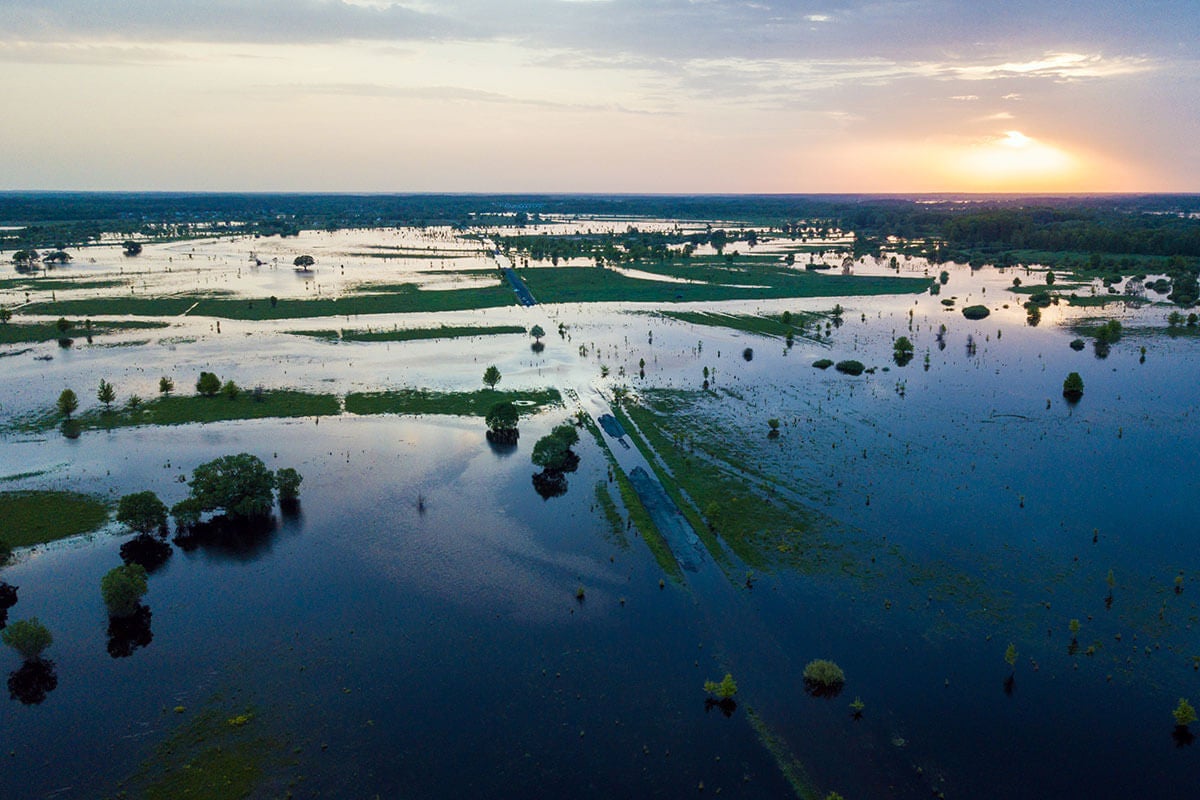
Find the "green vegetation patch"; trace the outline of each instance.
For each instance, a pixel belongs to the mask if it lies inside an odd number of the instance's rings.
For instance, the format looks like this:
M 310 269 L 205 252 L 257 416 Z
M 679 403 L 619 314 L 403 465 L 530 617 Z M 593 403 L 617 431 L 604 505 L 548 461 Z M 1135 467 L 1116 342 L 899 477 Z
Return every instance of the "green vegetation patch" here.
M 2 538 L 13 547 L 29 546 L 57 540 L 98 529 L 108 521 L 109 510 L 105 503 L 90 495 L 61 491 L 13 491 L 0 493 L 0 520 L 4 521 Z
M 727 274 L 722 277 L 727 283 L 675 283 L 631 278 L 612 270 L 600 268 L 547 267 L 520 270 L 519 274 L 535 297 L 542 303 L 592 302 L 686 302 L 765 298 L 853 296 L 919 293 L 927 289 L 930 281 L 920 278 L 874 277 L 819 275 L 799 271 L 757 270 Z
M 441 392 L 419 389 L 402 389 L 385 392 L 353 393 L 346 396 L 345 407 L 347 412 L 361 415 L 378 414 L 479 416 L 484 417 L 495 404 L 502 402 L 514 403 L 522 414 L 534 413 L 544 407 L 562 404 L 561 396 L 556 389 L 517 391 L 504 391 L 485 389 L 472 392 Z
M 443 326 L 435 328 L 382 330 L 313 330 L 293 331 L 294 334 L 332 341 L 377 342 L 391 342 L 456 338 L 510 334 L 525 334 L 524 326 L 507 325 L 505 326 L 465 326 L 455 327 Z
M 591 416 L 585 418 L 585 426 L 593 436 L 605 456 L 614 475 L 622 501 L 629 515 L 630 520 L 663 572 L 678 582 L 682 582 L 683 578 L 682 569 L 637 493 L 626 473 L 621 469 Z
M 176 800 L 183 797 L 192 800 L 239 800 L 251 796 L 261 785 L 268 772 L 282 764 L 279 745 L 261 732 L 261 722 L 252 709 L 236 713 L 210 705 L 198 714 L 159 745 L 134 776 L 124 783 L 120 796 L 142 797 L 146 800 Z M 187 713 L 180 707 L 177 713 Z
M 72 326 L 64 335 L 53 322 L 37 323 L 11 323 L 0 326 L 0 344 L 33 343 L 51 341 L 66 337 L 75 339 L 134 330 L 158 329 L 167 327 L 168 323 L 143 321 L 117 322 L 93 322 L 90 329 L 83 327 L 83 323 L 72 320 Z
M 259 396 L 252 392 L 241 392 L 235 400 L 223 395 L 207 397 L 197 395 L 160 397 L 146 402 L 137 408 L 108 411 L 93 409 L 77 418 L 84 429 L 104 429 L 145 425 L 172 425 L 254 419 L 330 416 L 340 414 L 340 408 L 337 397 L 330 394 L 315 394 L 291 390 L 265 390 Z
M 79 289 L 101 289 L 118 287 L 128 285 L 129 280 L 113 279 L 80 279 L 17 278 L 13 279 L 0 279 L 0 289 L 19 291 L 59 291 Z
M 823 320 L 824 315 L 808 312 L 789 313 L 785 315 L 724 314 L 713 312 L 687 312 L 665 311 L 659 312 L 661 316 L 695 325 L 719 327 L 775 338 L 786 338 L 790 335 L 808 338 L 805 330 Z
M 608 524 L 608 531 L 610 539 L 623 549 L 627 549 L 629 545 L 625 532 L 624 522 L 617 506 L 613 499 L 605 482 L 599 480 L 595 487 L 595 498 Z
M 772 756 L 784 777 L 791 787 L 796 797 L 802 800 L 819 800 L 820 795 L 803 764 L 797 759 L 785 741 L 771 729 L 753 708 L 748 708 L 747 719 L 755 731 L 760 741 Z
M 212 294 L 201 296 L 95 298 L 38 303 L 25 307 L 28 313 L 68 316 L 111 315 L 156 316 L 176 316 L 188 311 L 189 315 L 253 321 L 262 320 L 397 313 L 450 311 L 493 307 L 516 304 L 512 289 L 506 286 L 443 290 L 422 290 L 413 284 L 400 284 L 389 293 L 348 295 L 340 298 L 301 299 L 279 298 L 273 305 L 268 298 L 237 298 Z
M 980 320 L 985 318 L 990 315 L 990 311 L 985 305 L 972 305 L 962 309 L 962 313 L 965 318 L 972 320 Z

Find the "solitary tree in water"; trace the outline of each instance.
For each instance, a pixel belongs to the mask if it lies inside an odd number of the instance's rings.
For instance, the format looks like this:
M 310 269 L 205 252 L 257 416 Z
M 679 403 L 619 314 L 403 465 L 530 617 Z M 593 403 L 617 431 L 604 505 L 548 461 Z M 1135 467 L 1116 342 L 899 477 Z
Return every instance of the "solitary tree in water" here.
M 57 404 L 57 408 L 60 413 L 68 419 L 70 419 L 71 415 L 78 407 L 78 399 L 76 395 L 70 388 L 63 390 L 58 399 Z
M 496 385 L 501 379 L 501 373 L 495 365 L 490 365 L 485 371 L 483 377 L 483 381 L 489 388 L 494 389 Z
M 294 266 L 303 270 L 308 270 L 315 264 L 315 260 L 313 256 L 305 254 L 296 257 L 293 262 Z

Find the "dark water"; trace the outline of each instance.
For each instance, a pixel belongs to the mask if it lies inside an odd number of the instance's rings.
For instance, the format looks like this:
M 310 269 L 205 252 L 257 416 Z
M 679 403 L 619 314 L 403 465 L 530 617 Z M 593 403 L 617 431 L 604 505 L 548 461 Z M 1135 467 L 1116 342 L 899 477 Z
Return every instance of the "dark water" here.
M 152 488 L 170 505 L 186 493 L 177 477 L 215 456 L 247 450 L 305 475 L 300 510 L 257 536 L 175 553 L 149 580 L 150 641 L 115 659 L 97 584 L 127 537 L 107 533 L 35 550 L 2 574 L 22 592 L 8 620 L 37 615 L 53 629 L 57 684 L 39 705 L 0 702 L 0 798 L 106 796 L 200 708 L 252 709 L 288 760 L 266 784 L 269 794 L 287 783 L 297 796 L 679 796 L 699 793 L 783 797 L 791 791 L 746 718 L 751 706 L 801 760 L 815 786 L 851 798 L 1193 797 L 1200 782 L 1200 747 L 1177 747 L 1170 712 L 1181 695 L 1199 701 L 1200 568 L 1195 533 L 1200 394 L 1194 340 L 1126 338 L 1103 360 L 1065 346 L 1074 335 L 1048 325 L 1027 329 L 1021 311 L 977 324 L 940 311 L 935 297 L 918 308 L 913 362 L 855 380 L 809 367 L 824 355 L 887 366 L 893 333 L 907 333 L 907 301 L 861 301 L 874 316 L 865 324 L 850 311 L 829 349 L 803 341 L 786 354 L 781 343 L 637 317 L 595 319 L 613 329 L 588 358 L 634 373 L 645 356 L 653 385 L 698 386 L 701 366 L 714 367 L 716 395 L 698 398 L 693 413 L 719 430 L 731 451 L 827 514 L 854 557 L 854 568 L 807 576 L 783 569 L 760 572 L 752 591 L 708 573 L 659 589 L 660 572 L 640 541 L 617 545 L 593 499 L 595 483 L 606 480 L 603 456 L 586 436 L 566 495 L 543 501 L 533 489 L 529 449 L 564 413 L 526 421 L 515 453 L 489 448 L 479 421 L 346 418 L 87 433 L 80 440 L 4 441 L 3 473 L 67 465 L 4 488 L 63 487 L 111 495 Z M 842 696 L 821 700 L 805 694 L 800 676 L 806 661 L 835 658 L 849 678 Z M 701 684 L 730 670 L 742 687 L 733 716 L 706 709 Z M 572 322 L 574 341 L 550 348 L 536 369 L 582 371 L 574 350 L 591 336 L 586 317 Z M 1073 407 L 1061 398 L 1062 378 L 1073 369 L 1085 376 L 1085 398 Z M 1068 652 L 1070 618 L 1082 620 L 1078 652 Z M 765 439 L 769 416 L 785 421 L 779 440 Z M 1014 671 L 1002 659 L 1009 641 L 1021 652 Z M 932 330 L 948 322 L 947 348 L 937 349 Z M 847 707 L 857 695 L 867 706 L 857 722 Z M 0 670 L 16 670 L 16 656 L 2 653 Z

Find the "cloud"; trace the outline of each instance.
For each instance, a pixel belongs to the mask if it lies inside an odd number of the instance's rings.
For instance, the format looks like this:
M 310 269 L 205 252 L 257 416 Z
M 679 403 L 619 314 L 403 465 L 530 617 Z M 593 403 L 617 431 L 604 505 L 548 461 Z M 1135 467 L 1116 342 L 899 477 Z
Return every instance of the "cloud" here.
M 1017 77 L 1046 77 L 1065 80 L 1114 77 L 1153 70 L 1155 66 L 1149 59 L 1138 57 L 1106 57 L 1100 54 L 1062 53 L 1047 53 L 1041 57 L 1026 61 L 983 64 L 943 64 L 929 65 L 935 74 L 969 80 L 988 80 Z

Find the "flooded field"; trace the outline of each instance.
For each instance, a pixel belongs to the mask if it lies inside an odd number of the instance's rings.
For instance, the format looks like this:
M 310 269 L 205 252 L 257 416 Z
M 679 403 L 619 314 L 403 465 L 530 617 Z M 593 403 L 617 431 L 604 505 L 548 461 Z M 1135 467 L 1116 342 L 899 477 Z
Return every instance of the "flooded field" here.
M 1200 564 L 1194 547 L 1200 339 L 1167 327 L 1164 294 L 1060 277 L 1035 326 L 1014 287 L 1045 284 L 1045 270 L 928 264 L 919 258 L 833 260 L 836 276 L 915 278 L 940 287 L 931 292 L 685 303 L 565 303 L 266 320 L 195 315 L 189 305 L 215 293 L 239 303 L 383 293 L 395 285 L 508 292 L 489 246 L 446 229 L 377 229 L 270 239 L 218 238 L 148 245 L 133 259 L 116 244 L 79 250 L 70 264 L 38 276 L 5 276 L 0 303 L 18 312 L 12 323 L 56 322 L 55 302 L 186 299 L 172 314 L 87 314 L 118 329 L 88 337 L 76 315 L 68 346 L 54 339 L 0 344 L 0 491 L 67 489 L 108 499 L 151 489 L 169 506 L 185 497 L 192 469 L 222 455 L 245 452 L 304 475 L 300 506 L 239 534 L 178 544 L 149 578 L 148 614 L 131 630 L 112 630 L 98 587 L 129 534 L 115 521 L 95 533 L 20 550 L 0 578 L 20 589 L 7 621 L 36 616 L 53 631 L 52 675 L 0 704 L 0 797 L 171 797 L 213 779 L 232 797 L 798 796 L 808 798 L 1193 797 L 1200 753 L 1172 724 L 1179 697 L 1200 700 Z M 166 375 L 187 395 L 203 370 L 242 386 L 336 395 L 338 413 L 315 417 L 87 429 L 74 440 L 37 421 L 66 387 L 98 415 L 97 384 L 149 401 Z M 489 445 L 482 417 L 347 413 L 347 394 L 406 389 L 474 393 L 488 365 L 499 368 L 501 390 L 557 389 L 565 400 L 522 419 L 516 448 Z M 711 545 L 696 569 L 664 571 L 620 490 L 621 474 L 636 463 L 656 472 Z M 584 428 L 564 494 L 544 499 L 534 487 L 533 443 L 582 409 L 592 417 L 616 404 L 633 427 L 625 442 Z M 700 467 L 716 469 L 773 523 L 768 536 L 736 542 L 704 497 Z M 408 341 L 342 341 L 335 332 L 542 327 L 544 350 L 516 331 Z M 679 311 L 807 320 L 794 340 L 664 315 Z M 833 659 L 846 673 L 840 692 L 814 692 L 802 675 L 813 659 Z M 704 683 L 731 674 L 739 687 L 732 707 L 706 701 Z M 806 265 L 809 251 L 774 241 L 757 253 Z M 1110 348 L 1097 347 L 1092 328 L 1116 318 L 1125 332 Z M 540 226 L 557 233 L 631 221 L 590 219 Z M 812 366 L 819 359 L 862 362 L 861 376 Z M 1077 371 L 1086 385 L 1078 403 L 1063 398 L 1063 380 Z M 626 269 L 628 279 L 675 286 L 678 276 Z M 911 358 L 895 357 L 899 336 L 912 342 Z M 4 651 L 0 668 L 17 673 L 18 656 Z M 308 253 L 317 263 L 298 273 L 292 261 Z M 962 315 L 973 304 L 990 309 L 984 320 Z M 119 329 L 139 318 L 165 327 Z

